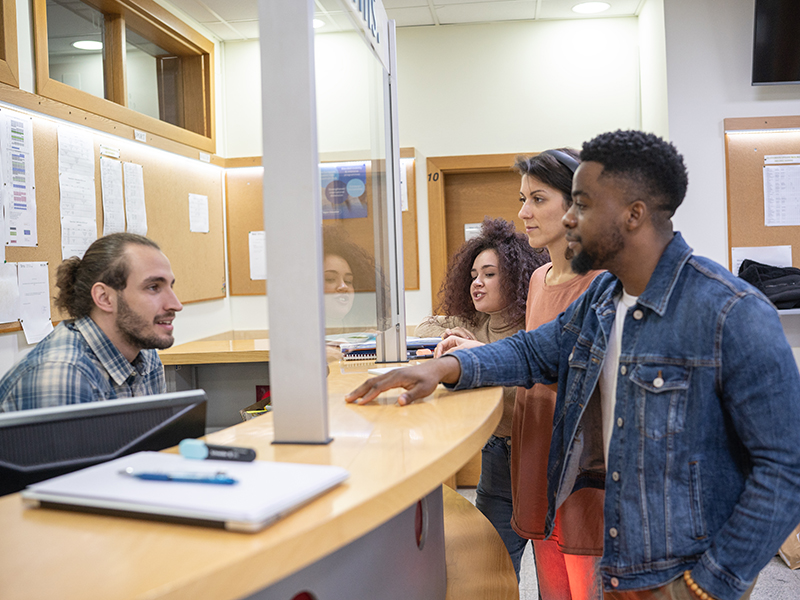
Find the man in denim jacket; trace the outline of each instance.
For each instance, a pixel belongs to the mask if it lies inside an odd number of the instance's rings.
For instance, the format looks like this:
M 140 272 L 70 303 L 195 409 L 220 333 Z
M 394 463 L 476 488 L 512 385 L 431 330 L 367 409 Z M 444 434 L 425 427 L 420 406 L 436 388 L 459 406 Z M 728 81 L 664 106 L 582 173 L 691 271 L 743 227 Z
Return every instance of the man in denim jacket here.
M 684 198 L 688 179 L 683 161 L 673 146 L 653 135 L 632 131 L 601 134 L 584 146 L 573 184 L 573 205 L 563 218 L 576 272 L 605 267 L 609 272 L 596 278 L 586 293 L 551 323 L 489 345 L 461 350 L 420 366 L 398 370 L 366 382 L 347 397 L 347 401 L 369 402 L 387 388 L 404 387 L 398 402 L 403 405 L 430 394 L 440 380 L 457 390 L 482 386 L 559 383 L 549 464 L 547 532 L 551 532 L 555 510 L 571 492 L 587 486 L 605 487 L 605 537 L 601 571 L 607 599 L 747 599 L 756 577 L 800 519 L 800 377 L 775 309 L 761 293 L 714 262 L 695 256 L 669 220 Z

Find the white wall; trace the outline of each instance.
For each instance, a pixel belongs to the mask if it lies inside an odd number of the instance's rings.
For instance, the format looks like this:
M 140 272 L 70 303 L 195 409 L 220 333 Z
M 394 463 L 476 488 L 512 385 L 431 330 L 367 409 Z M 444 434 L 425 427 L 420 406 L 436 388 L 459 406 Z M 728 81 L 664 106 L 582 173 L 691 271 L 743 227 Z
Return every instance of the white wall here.
M 707 256 L 727 266 L 727 222 L 723 118 L 734 117 L 800 115 L 800 85 L 750 86 L 753 32 L 753 0 L 666 0 L 665 5 L 669 119 L 670 139 L 684 156 L 689 172 L 689 188 L 687 197 L 673 220 L 688 242 L 698 254 Z
M 502 153 L 537 150 L 566 145 L 577 146 L 595 134 L 612 129 L 639 127 L 638 50 L 637 18 L 497 23 L 492 24 L 434 27 L 402 28 L 397 31 L 401 146 L 413 146 L 429 156 Z
M 638 21 L 639 25 L 640 86 L 641 92 L 641 129 L 665 138 L 669 136 L 668 121 L 666 55 L 664 16 L 664 0 L 648 0 L 641 10 Z

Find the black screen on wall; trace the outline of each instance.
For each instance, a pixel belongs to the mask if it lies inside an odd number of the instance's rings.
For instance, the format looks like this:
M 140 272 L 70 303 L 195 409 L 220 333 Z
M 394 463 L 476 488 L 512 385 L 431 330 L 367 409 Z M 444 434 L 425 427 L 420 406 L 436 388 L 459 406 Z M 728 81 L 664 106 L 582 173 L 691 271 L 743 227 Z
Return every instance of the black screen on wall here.
M 752 85 L 800 83 L 800 0 L 756 0 L 755 5 L 753 64 Z

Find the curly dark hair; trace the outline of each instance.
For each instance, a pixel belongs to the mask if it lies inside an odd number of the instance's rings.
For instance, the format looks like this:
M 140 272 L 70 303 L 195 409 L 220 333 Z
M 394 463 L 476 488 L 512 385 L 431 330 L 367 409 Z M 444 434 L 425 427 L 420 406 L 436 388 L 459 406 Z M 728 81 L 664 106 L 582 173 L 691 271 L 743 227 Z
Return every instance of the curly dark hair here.
M 493 249 L 497 252 L 499 259 L 498 269 L 501 274 L 501 289 L 509 311 L 508 322 L 524 321 L 527 295 L 530 277 L 535 269 L 549 261 L 549 256 L 546 251 L 538 251 L 530 247 L 527 236 L 516 231 L 513 224 L 503 219 L 491 219 L 487 217 L 483 221 L 480 235 L 465 242 L 449 261 L 446 278 L 439 293 L 440 303 L 440 311 L 449 316 L 461 317 L 473 325 L 477 324 L 479 313 L 474 306 L 470 291 L 473 278 L 471 274 L 474 261 L 479 254 L 488 249 Z
M 127 246 L 135 244 L 161 250 L 157 244 L 144 236 L 123 232 L 104 236 L 92 243 L 81 258 L 74 256 L 63 261 L 58 267 L 56 277 L 56 287 L 60 290 L 55 301 L 55 306 L 75 319 L 89 315 L 95 306 L 91 291 L 94 284 L 101 281 L 117 291 L 125 289 L 130 271 L 130 264 L 126 254 Z
M 523 155 L 517 156 L 513 168 L 522 175 L 528 175 L 561 192 L 564 199 L 564 208 L 568 210 L 572 203 L 571 189 L 574 171 L 562 162 L 552 150 L 548 150 L 536 155 L 528 157 Z M 559 148 L 555 150 L 579 161 L 579 151 L 571 148 Z
M 620 176 L 632 183 L 646 196 L 645 201 L 649 203 L 652 210 L 666 212 L 666 219 L 670 219 L 684 199 L 688 184 L 688 175 L 682 156 L 672 144 L 653 134 L 632 130 L 618 130 L 599 135 L 582 145 L 581 161 L 594 161 L 603 165 L 603 175 Z
M 375 291 L 376 287 L 376 270 L 374 260 L 368 252 L 356 244 L 348 240 L 346 232 L 334 226 L 323 227 L 323 256 L 333 255 L 341 257 L 348 263 L 353 274 L 353 285 L 356 292 Z

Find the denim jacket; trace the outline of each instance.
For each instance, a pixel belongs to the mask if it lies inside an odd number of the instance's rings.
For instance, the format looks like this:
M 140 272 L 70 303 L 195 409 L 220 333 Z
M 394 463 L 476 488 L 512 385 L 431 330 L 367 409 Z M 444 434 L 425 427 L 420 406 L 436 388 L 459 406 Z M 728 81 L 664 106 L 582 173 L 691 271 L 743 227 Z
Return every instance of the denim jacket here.
M 480 348 L 455 352 L 463 370 L 454 390 L 493 385 L 531 386 L 535 383 L 559 383 L 547 477 L 549 508 L 545 531 L 551 533 L 556 509 L 570 493 L 586 486 L 605 487 L 604 552 L 600 568 L 606 590 L 648 589 L 667 583 L 689 568 L 698 585 L 719 600 L 737 600 L 800 520 L 800 376 L 775 309 L 761 293 L 714 262 L 695 256 L 678 233 L 663 253 L 646 288 L 626 315 L 621 346 L 612 439 L 605 470 L 598 380 L 616 313 L 613 297 L 621 292 L 620 280 L 608 273 L 598 276 L 586 292 L 553 322 Z

